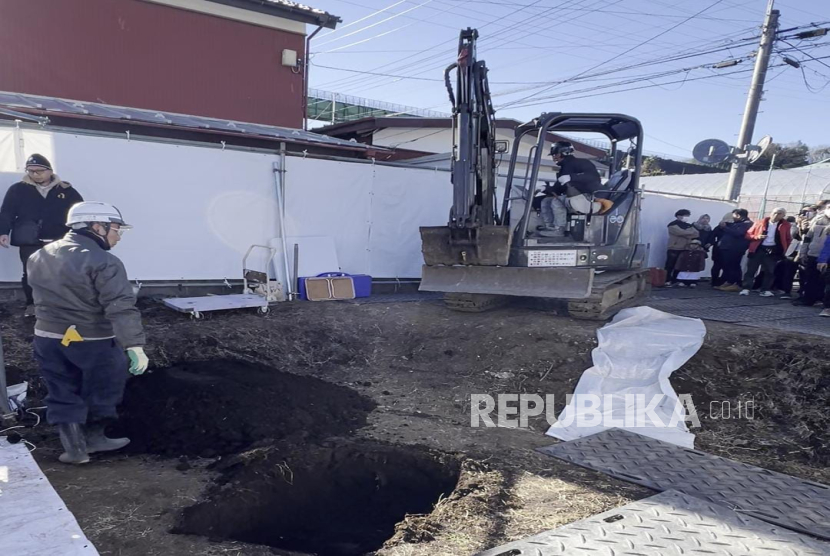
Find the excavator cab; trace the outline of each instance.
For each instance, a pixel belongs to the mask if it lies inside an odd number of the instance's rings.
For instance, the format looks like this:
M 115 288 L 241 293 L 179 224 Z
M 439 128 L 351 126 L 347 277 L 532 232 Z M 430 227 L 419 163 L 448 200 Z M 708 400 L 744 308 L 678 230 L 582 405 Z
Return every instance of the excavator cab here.
M 604 319 L 646 290 L 645 270 L 647 246 L 639 243 L 640 177 L 643 131 L 639 120 L 620 114 L 548 113 L 516 128 L 505 175 L 499 174 L 499 152 L 504 150 L 495 139 L 495 112 L 491 106 L 486 65 L 475 57 L 476 30 L 470 29 L 461 32 L 458 61 L 446 69 L 445 78 L 453 110 L 454 141 L 452 174 L 453 202 L 447 226 L 421 228 L 424 262 L 420 290 L 445 292 L 449 307 L 464 310 L 481 310 L 500 303 L 506 296 L 563 301 L 571 315 Z M 545 237 L 537 232 L 539 216 L 534 198 L 545 180 L 544 172 L 553 180 L 546 146 L 553 137 L 599 133 L 609 145 L 607 181 L 584 201 L 585 212 L 569 212 L 566 237 Z M 456 89 L 450 85 L 450 72 L 457 70 Z
M 518 266 L 533 266 L 546 260 L 550 263 L 599 270 L 627 270 L 644 264 L 646 246 L 638 244 L 640 194 L 638 185 L 641 161 L 642 127 L 637 119 L 619 114 L 582 114 L 550 113 L 542 116 L 517 128 L 505 183 L 500 221 L 512 228 L 514 239 L 510 264 Z M 569 212 L 566 236 L 561 238 L 546 238 L 536 232 L 537 225 L 541 223 L 532 197 L 539 189 L 542 162 L 547 156 L 546 142 L 552 137 L 570 136 L 575 134 L 601 135 L 611 148 L 606 160 L 608 177 L 598 191 L 593 192 L 587 200 L 585 212 Z M 534 144 L 525 157 L 519 154 L 524 138 L 532 137 Z M 517 166 L 524 165 L 523 175 L 517 178 Z

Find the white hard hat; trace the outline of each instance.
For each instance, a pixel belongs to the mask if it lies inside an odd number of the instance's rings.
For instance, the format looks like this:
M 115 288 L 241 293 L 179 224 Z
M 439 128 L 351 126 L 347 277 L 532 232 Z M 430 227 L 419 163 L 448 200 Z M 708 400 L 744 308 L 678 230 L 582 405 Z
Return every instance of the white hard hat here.
M 131 228 L 123 219 L 121 212 L 114 206 L 103 202 L 87 201 L 73 205 L 70 209 L 68 213 L 66 225 L 72 227 L 79 224 L 94 223 L 112 223 L 119 224 L 121 228 Z

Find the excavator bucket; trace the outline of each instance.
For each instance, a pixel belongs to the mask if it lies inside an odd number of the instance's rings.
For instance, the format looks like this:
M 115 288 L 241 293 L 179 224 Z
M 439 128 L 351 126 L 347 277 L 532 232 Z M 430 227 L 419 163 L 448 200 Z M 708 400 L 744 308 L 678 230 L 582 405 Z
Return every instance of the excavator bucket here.
M 420 291 L 427 291 L 453 293 L 483 294 L 531 297 L 569 299 L 585 299 L 591 295 L 593 284 L 594 270 L 589 268 L 537 267 L 452 266 L 437 266 L 423 265 Z
M 455 228 L 447 226 L 440 227 L 421 227 L 422 249 L 424 260 L 427 265 L 465 265 L 504 266 L 508 264 L 512 237 L 512 228 L 505 226 L 483 226 L 471 228 Z

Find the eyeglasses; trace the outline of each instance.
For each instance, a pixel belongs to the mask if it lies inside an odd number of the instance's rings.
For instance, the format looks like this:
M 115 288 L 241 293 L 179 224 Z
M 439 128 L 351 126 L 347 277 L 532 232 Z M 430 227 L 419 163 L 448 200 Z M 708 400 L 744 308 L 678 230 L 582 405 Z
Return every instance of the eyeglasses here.
M 31 175 L 41 175 L 46 173 L 50 171 L 49 169 L 44 168 L 42 169 L 27 169 L 26 172 Z
M 124 232 L 125 232 L 130 228 L 117 228 L 111 227 L 110 230 L 115 232 L 117 233 L 119 237 L 123 237 Z

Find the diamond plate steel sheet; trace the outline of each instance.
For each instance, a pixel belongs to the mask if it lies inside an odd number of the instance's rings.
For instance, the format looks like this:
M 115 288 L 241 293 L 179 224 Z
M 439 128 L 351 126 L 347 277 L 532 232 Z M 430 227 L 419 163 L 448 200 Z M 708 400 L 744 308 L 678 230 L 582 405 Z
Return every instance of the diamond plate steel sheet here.
M 741 514 L 722 506 L 671 490 L 565 526 L 479 553 L 478 556 L 569 556 L 583 554 L 601 556 L 676 556 L 685 555 L 752 556 L 825 556 L 830 554 L 830 544 Z
M 810 317 L 789 318 L 775 321 L 753 322 L 741 322 L 742 325 L 763 328 L 771 328 L 786 331 L 817 335 L 826 337 L 830 337 L 830 319 L 825 317 L 809 316 Z M 816 308 L 805 308 L 810 311 L 815 315 Z
M 770 321 L 806 316 L 802 308 L 784 305 L 777 305 L 769 307 L 758 306 L 754 307 L 728 307 L 676 309 L 670 312 L 682 316 L 731 323 Z
M 661 491 L 673 489 L 714 503 L 724 505 L 750 516 L 797 531 L 830 540 L 830 486 L 824 485 L 656 440 L 620 429 L 610 429 L 591 436 L 542 448 L 541 452 L 578 465 L 602 472 L 617 478 Z
M 772 308 L 780 307 L 789 309 L 793 308 L 791 304 L 787 302 L 758 297 L 748 297 L 735 295 L 727 297 L 704 297 L 692 299 L 650 299 L 646 301 L 648 305 L 662 310 L 703 309 L 764 306 Z

